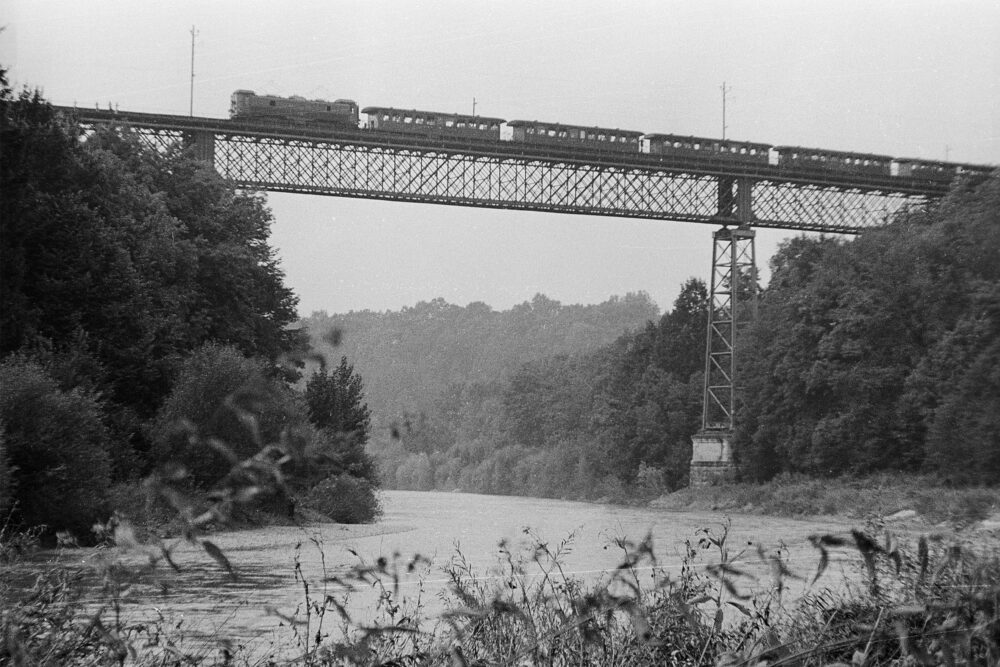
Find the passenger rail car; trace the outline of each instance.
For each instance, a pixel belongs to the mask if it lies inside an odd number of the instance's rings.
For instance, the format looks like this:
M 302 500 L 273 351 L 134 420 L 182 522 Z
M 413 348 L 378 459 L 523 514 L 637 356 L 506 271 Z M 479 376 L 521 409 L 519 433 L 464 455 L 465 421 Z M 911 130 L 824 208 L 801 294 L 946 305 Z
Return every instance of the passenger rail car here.
M 669 134 L 645 134 L 642 138 L 642 150 L 649 154 L 682 157 L 704 158 L 754 164 L 768 164 L 771 145 L 767 144 L 742 141 L 685 136 Z
M 889 156 L 787 146 L 777 146 L 773 148 L 778 155 L 778 166 L 812 171 L 833 172 L 845 172 L 868 174 L 878 176 L 891 176 L 893 158 Z
M 727 164 L 770 166 L 779 170 L 831 175 L 868 175 L 874 178 L 903 178 L 944 183 L 960 176 L 992 173 L 993 167 L 792 146 L 774 146 L 763 143 L 572 125 L 531 120 L 506 120 L 492 117 L 369 106 L 360 111 L 368 116 L 363 129 L 436 138 L 473 139 L 591 151 L 645 154 L 664 163 L 704 161 L 705 166 L 717 167 Z M 235 120 L 245 119 L 283 124 L 359 129 L 359 105 L 351 100 L 308 100 L 300 96 L 284 97 L 257 94 L 249 90 L 237 90 L 231 95 L 230 117 Z
M 510 120 L 506 125 L 512 129 L 511 141 L 533 144 L 580 147 L 594 150 L 638 153 L 640 149 L 639 142 L 642 132 L 608 128 L 577 126 L 546 122 L 521 120 Z
M 332 102 L 324 100 L 308 100 L 304 97 L 294 96 L 288 98 L 257 94 L 250 90 L 237 90 L 231 95 L 230 115 L 231 119 L 266 120 L 302 124 L 315 123 L 357 127 L 359 120 L 358 105 L 354 100 L 338 99 Z
M 376 130 L 417 134 L 436 137 L 450 136 L 457 137 L 500 140 L 500 127 L 504 119 L 449 113 L 432 112 L 370 106 L 362 110 L 368 117 L 367 127 Z
M 958 163 L 941 162 L 912 158 L 896 158 L 897 176 L 926 180 L 950 182 L 956 177 L 969 174 L 989 174 L 993 169 L 984 166 Z

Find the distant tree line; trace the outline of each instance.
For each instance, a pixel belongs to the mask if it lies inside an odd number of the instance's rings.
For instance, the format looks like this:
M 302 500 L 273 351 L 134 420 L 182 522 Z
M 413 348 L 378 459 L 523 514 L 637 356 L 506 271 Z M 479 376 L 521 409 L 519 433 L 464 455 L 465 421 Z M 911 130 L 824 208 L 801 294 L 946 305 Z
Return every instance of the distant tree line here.
M 191 158 L 180 145 L 162 152 L 146 148 L 125 128 L 100 128 L 84 132 L 59 115 L 37 90 L 13 91 L 0 69 L 0 471 L 0 525 L 69 529 L 85 534 L 95 519 L 107 518 L 123 488 L 138 491 L 139 479 L 168 464 L 182 467 L 189 487 L 207 489 L 234 464 L 294 432 L 304 448 L 331 450 L 327 467 L 313 468 L 308 484 L 293 491 L 304 495 L 326 477 L 356 473 L 374 482 L 371 467 L 339 466 L 340 450 L 358 451 L 367 435 L 366 424 L 344 441 L 343 422 L 323 423 L 310 419 L 312 404 L 293 385 L 301 373 L 292 360 L 305 354 L 307 342 L 296 326 L 296 302 L 268 242 L 272 217 L 261 196 L 237 191 L 204 163 Z M 359 380 L 348 367 L 318 369 L 309 383 L 328 384 L 323 401 L 342 389 L 362 408 Z
M 506 379 L 520 364 L 550 356 L 590 351 L 609 343 L 627 331 L 634 330 L 658 315 L 658 308 L 645 293 L 632 293 L 592 305 L 564 304 L 540 294 L 503 312 L 478 301 L 462 307 L 438 298 L 393 312 L 358 311 L 332 315 L 319 311 L 304 320 L 314 348 L 322 352 L 347 355 L 367 382 L 367 398 L 377 424 L 382 425 L 407 413 L 434 411 L 439 398 L 451 385 L 490 384 Z M 343 333 L 333 346 L 325 335 L 332 329 Z
M 671 311 L 653 322 L 657 308 L 642 293 L 588 307 L 566 307 L 541 295 L 511 311 L 496 313 L 483 307 L 474 312 L 485 317 L 479 332 L 457 342 L 458 350 L 479 350 L 480 359 L 488 354 L 476 345 L 485 343 L 492 362 L 488 373 L 462 356 L 447 365 L 448 346 L 437 347 L 442 335 L 428 332 L 421 324 L 434 318 L 414 318 L 405 334 L 414 348 L 412 364 L 430 363 L 449 368 L 449 374 L 431 372 L 423 388 L 423 409 L 394 414 L 390 428 L 377 430 L 368 448 L 378 461 L 384 485 L 400 488 L 438 489 L 569 497 L 607 497 L 623 499 L 640 492 L 647 495 L 685 484 L 691 437 L 700 418 L 700 393 L 707 299 L 705 284 L 693 279 L 685 284 Z M 373 386 L 383 381 L 392 386 L 418 385 L 424 376 L 412 366 L 388 364 L 383 358 L 367 376 Z M 382 349 L 391 335 L 372 326 L 368 334 L 371 348 Z M 464 323 L 474 317 L 459 307 L 447 306 Z M 593 333 L 585 342 L 570 334 L 586 328 Z M 345 326 L 345 348 L 358 333 Z M 598 331 L 608 342 L 596 345 Z M 397 314 L 387 313 L 380 316 L 391 322 Z

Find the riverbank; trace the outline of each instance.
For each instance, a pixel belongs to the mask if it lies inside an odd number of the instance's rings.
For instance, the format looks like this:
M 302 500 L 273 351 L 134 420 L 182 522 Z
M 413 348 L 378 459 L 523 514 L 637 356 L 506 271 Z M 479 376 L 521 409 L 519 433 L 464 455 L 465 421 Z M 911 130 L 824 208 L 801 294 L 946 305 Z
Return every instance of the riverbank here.
M 651 508 L 675 511 L 713 511 L 788 517 L 832 517 L 861 526 L 889 524 L 927 530 L 1000 530 L 1000 487 L 953 487 L 929 475 L 883 474 L 866 477 L 845 477 L 833 479 L 818 479 L 801 476 L 783 476 L 762 484 L 731 483 L 695 488 L 687 488 L 652 499 L 649 504 Z

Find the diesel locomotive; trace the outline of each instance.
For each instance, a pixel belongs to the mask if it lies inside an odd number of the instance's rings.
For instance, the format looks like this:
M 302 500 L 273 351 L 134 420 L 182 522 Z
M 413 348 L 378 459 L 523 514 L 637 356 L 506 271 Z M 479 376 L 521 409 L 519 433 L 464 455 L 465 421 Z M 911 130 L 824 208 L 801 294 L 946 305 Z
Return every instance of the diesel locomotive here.
M 231 96 L 230 117 L 235 120 L 305 126 L 347 128 L 447 139 L 497 141 L 606 153 L 639 153 L 673 160 L 717 163 L 722 161 L 744 165 L 774 165 L 799 172 L 860 174 L 876 177 L 898 177 L 947 183 L 960 174 L 992 172 L 992 167 L 792 146 L 783 146 L 736 140 L 661 134 L 611 128 L 592 127 L 531 120 L 507 120 L 500 118 L 373 106 L 360 109 L 367 119 L 362 123 L 357 102 L 348 99 L 312 100 L 297 96 L 287 97 L 259 95 L 249 90 L 237 90 Z

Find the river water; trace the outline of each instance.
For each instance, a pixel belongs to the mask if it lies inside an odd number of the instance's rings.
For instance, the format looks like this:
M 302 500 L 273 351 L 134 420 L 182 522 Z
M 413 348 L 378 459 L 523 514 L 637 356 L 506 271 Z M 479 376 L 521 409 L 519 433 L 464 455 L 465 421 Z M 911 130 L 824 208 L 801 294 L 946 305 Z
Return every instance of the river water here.
M 450 583 L 444 569 L 459 551 L 483 581 L 496 576 L 501 541 L 512 554 L 531 553 L 537 540 L 544 541 L 552 551 L 565 541 L 567 546 L 560 560 L 564 574 L 594 583 L 622 562 L 623 552 L 615 544 L 616 539 L 640 540 L 651 534 L 659 566 L 669 575 L 679 573 L 687 539 L 695 544 L 706 527 L 718 536 L 729 522 L 727 543 L 731 558 L 743 551 L 737 562 L 760 576 L 760 586 L 767 586 L 768 568 L 759 562 L 757 544 L 772 552 L 778 547 L 789 568 L 807 580 L 815 573 L 819 558 L 807 539 L 810 534 L 846 531 L 853 526 L 832 520 L 803 520 L 703 512 L 679 512 L 545 499 L 437 492 L 386 491 L 381 494 L 385 513 L 378 523 L 366 526 L 323 524 L 278 527 L 212 534 L 208 538 L 222 550 L 237 575 L 233 578 L 202 548 L 177 540 L 172 556 L 180 572 L 162 565 L 133 583 L 124 597 L 124 613 L 127 618 L 165 621 L 191 635 L 282 643 L 289 639 L 288 618 L 303 619 L 306 588 L 313 599 L 329 594 L 341 601 L 344 591 L 335 580 L 347 578 L 353 566 L 376 563 L 380 557 L 404 565 L 418 553 L 423 559 L 411 574 L 404 570 L 398 581 L 398 599 L 406 609 L 420 601 L 423 615 L 432 618 L 445 609 L 441 596 Z M 111 560 L 138 565 L 146 561 L 142 551 L 77 550 L 59 555 L 62 567 L 76 567 L 83 576 Z M 344 603 L 356 624 L 367 624 L 377 619 L 378 588 L 362 584 Z M 699 550 L 701 565 L 719 561 L 718 549 Z M 541 572 L 529 562 L 529 577 Z M 337 625 L 327 618 L 325 627 L 335 631 Z M 836 566 L 824 577 L 836 577 Z

